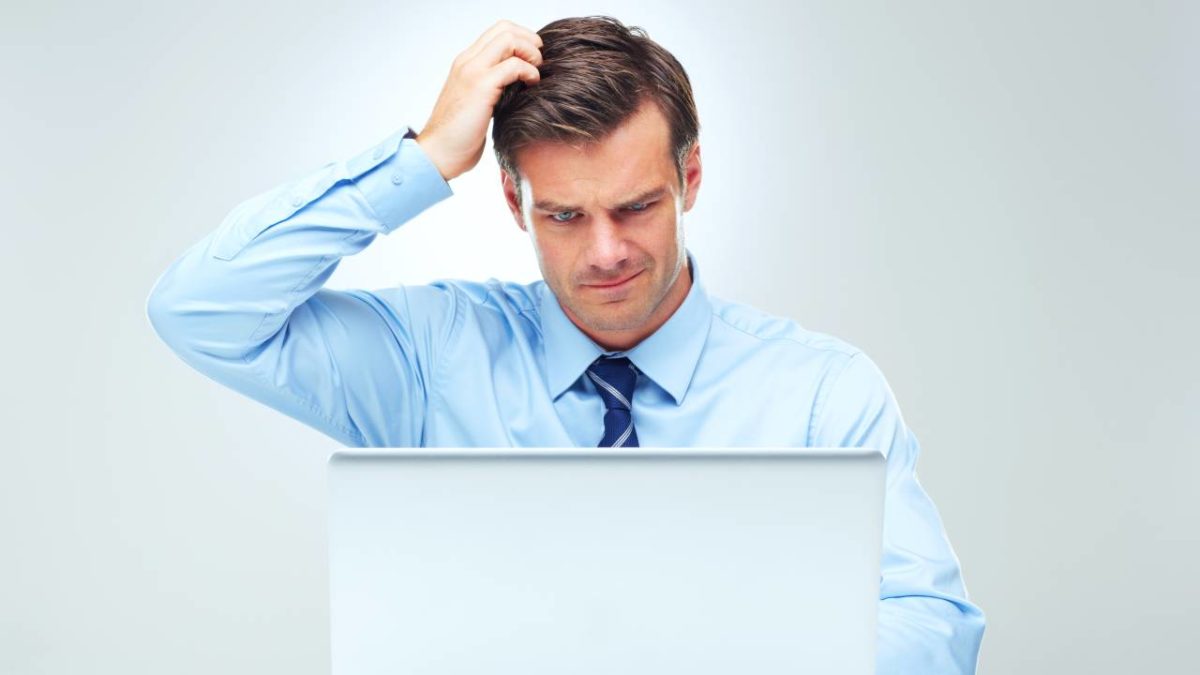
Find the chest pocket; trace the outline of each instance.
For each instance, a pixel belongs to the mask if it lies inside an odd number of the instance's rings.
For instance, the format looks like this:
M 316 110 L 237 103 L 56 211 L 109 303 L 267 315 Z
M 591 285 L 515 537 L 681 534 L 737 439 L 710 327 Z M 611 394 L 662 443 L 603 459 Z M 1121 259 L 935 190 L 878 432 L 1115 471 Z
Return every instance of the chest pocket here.
M 234 208 L 215 234 L 210 250 L 212 256 L 221 260 L 232 260 L 250 243 L 270 227 L 287 219 L 324 194 L 345 176 L 343 166 L 337 162 L 329 162 L 314 172 L 298 180 L 287 183 L 243 202 Z

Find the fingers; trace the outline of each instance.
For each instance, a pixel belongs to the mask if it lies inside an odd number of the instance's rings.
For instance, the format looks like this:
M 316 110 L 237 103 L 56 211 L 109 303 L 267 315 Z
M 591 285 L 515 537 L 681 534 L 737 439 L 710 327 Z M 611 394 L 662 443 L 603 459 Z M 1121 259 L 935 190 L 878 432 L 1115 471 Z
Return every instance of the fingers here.
M 530 85 L 540 82 L 540 73 L 537 68 L 543 61 L 539 48 L 542 42 L 540 37 L 528 30 L 502 20 L 480 38 L 488 40 L 460 65 L 464 68 L 476 70 L 490 82 L 496 91 L 519 79 Z
M 543 43 L 541 38 L 536 32 L 507 20 L 500 20 L 487 29 L 478 39 L 458 57 L 464 62 L 470 61 L 478 57 L 494 41 L 497 36 L 507 33 L 514 38 L 522 38 L 527 42 L 540 49 Z M 486 65 L 494 65 L 501 59 L 497 59 Z
M 536 67 L 522 57 L 514 55 L 506 59 L 492 69 L 495 79 L 494 83 L 497 89 L 501 89 L 511 83 L 519 79 L 530 85 L 540 82 L 540 73 Z
M 542 62 L 541 54 L 536 44 L 523 35 L 519 35 L 508 32 L 503 32 L 494 36 L 476 58 L 482 59 L 487 67 L 500 63 L 511 56 L 516 55 L 535 66 L 540 66 Z

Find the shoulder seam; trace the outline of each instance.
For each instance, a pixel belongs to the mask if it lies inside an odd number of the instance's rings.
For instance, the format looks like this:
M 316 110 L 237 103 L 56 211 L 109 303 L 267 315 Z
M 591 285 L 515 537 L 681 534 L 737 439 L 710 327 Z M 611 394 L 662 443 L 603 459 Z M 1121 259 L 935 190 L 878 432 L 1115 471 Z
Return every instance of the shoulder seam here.
M 788 342 L 816 350 L 829 351 L 847 355 L 852 357 L 860 351 L 854 348 L 848 349 L 839 348 L 835 346 L 821 347 L 815 346 L 807 342 L 790 337 L 784 336 L 766 337 L 752 333 L 743 328 L 732 323 L 727 319 L 719 314 L 714 308 L 712 315 L 730 328 L 755 339 L 762 341 L 781 341 Z
M 826 404 L 842 380 L 851 363 L 863 353 L 860 349 L 849 354 L 836 373 L 833 380 L 829 385 L 821 387 L 816 399 L 806 435 L 806 446 L 811 446 L 817 429 L 822 421 L 822 417 L 826 408 Z M 820 395 L 822 390 L 825 395 Z

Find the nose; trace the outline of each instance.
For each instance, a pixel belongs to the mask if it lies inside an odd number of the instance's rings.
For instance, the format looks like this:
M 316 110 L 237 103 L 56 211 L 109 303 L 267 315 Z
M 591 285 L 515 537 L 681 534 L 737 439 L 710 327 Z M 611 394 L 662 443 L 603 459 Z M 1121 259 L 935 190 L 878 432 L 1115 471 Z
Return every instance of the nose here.
M 593 269 L 611 273 L 622 272 L 628 258 L 628 247 L 619 224 L 606 214 L 594 218 L 589 229 L 589 237 L 587 255 L 587 262 Z

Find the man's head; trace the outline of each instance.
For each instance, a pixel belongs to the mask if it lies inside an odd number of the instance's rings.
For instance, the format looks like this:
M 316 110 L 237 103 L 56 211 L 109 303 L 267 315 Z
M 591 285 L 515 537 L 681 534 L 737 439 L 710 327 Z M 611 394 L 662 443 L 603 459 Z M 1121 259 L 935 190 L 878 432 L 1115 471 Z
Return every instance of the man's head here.
M 494 109 L 493 144 L 502 172 L 503 190 L 517 223 L 531 234 L 543 276 L 571 320 L 605 347 L 630 347 L 662 324 L 682 301 L 689 287 L 681 216 L 692 207 L 700 181 L 699 126 L 688 78 L 678 61 L 639 30 L 602 16 L 558 20 L 537 31 L 543 41 L 540 83 L 530 87 L 518 81 L 506 89 Z M 628 282 L 613 288 L 596 287 L 629 278 Z

